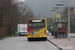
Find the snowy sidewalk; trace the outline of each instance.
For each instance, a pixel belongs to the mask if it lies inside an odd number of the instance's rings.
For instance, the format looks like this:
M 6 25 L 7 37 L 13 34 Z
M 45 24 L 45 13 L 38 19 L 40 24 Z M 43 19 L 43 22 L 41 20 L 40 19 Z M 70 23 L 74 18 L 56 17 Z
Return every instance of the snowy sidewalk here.
M 70 40 L 69 42 L 67 38 L 57 38 L 59 39 L 52 37 L 54 36 L 48 36 L 48 38 L 47 39 L 51 41 L 61 47 L 67 50 L 75 50 L 75 38 L 70 38 Z M 70 37 L 74 36 L 75 34 L 71 34 Z

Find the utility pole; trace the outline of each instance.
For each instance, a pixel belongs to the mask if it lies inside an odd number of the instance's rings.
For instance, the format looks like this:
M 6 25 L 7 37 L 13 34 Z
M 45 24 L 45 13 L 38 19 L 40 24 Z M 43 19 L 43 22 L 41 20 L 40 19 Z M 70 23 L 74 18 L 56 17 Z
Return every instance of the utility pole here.
M 68 2 L 68 41 L 70 41 L 70 0 Z

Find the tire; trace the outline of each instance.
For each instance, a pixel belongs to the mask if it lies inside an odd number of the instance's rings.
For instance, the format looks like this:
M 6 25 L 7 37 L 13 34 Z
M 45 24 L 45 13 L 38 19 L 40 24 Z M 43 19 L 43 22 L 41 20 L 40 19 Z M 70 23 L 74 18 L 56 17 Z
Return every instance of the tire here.
M 28 41 L 32 41 L 32 39 L 30 38 L 28 38 Z

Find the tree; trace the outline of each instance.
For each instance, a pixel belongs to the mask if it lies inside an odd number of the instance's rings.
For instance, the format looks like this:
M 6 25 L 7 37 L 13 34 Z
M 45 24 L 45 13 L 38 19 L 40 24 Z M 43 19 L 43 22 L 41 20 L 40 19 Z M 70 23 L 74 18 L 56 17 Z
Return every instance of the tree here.
M 34 18 L 34 15 L 31 9 L 31 7 L 28 7 L 26 4 L 25 6 L 23 2 L 16 4 L 18 5 L 19 13 L 20 17 L 19 15 L 19 23 L 20 23 L 24 24 L 27 23 L 27 19 Z
M 3 0 L 0 0 L 0 27 L 2 27 L 2 23 L 3 15 Z
M 75 23 L 75 21 L 74 23 L 75 19 L 74 8 L 75 7 L 70 7 L 70 23 L 71 27 L 70 25 L 71 32 L 75 32 L 74 29 L 75 31 L 75 25 L 74 27 Z M 63 12 L 62 21 L 68 22 L 68 8 L 66 6 Z
M 0 27 L 8 27 L 8 33 L 9 33 L 9 36 L 11 34 L 11 27 L 13 27 L 13 35 L 17 29 L 17 24 L 20 24 L 20 22 L 21 22 L 21 24 L 24 24 L 27 23 L 27 19 L 34 18 L 34 15 L 32 11 L 31 8 L 24 4 L 24 2 L 18 2 L 19 3 L 15 2 L 15 0 L 0 0 Z M 17 0 L 18 1 L 18 0 Z M 21 6 L 20 6 L 21 5 Z M 21 21 L 22 21 L 22 22 Z
M 51 33 L 52 29 L 49 27 L 53 27 L 53 19 L 51 18 L 47 18 L 47 28 Z

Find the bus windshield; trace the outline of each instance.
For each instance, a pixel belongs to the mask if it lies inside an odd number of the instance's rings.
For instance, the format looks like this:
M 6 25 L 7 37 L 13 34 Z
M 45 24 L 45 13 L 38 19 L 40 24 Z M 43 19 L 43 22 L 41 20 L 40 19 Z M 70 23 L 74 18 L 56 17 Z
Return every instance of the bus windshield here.
M 29 23 L 29 28 L 44 28 L 45 27 L 45 23 L 40 23 L 36 22 L 38 23 Z

